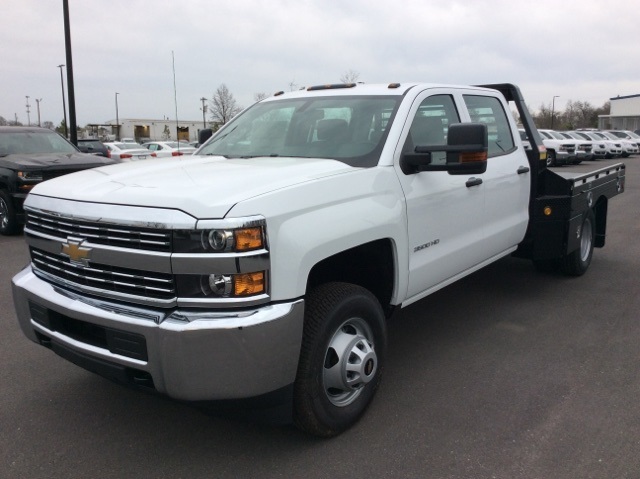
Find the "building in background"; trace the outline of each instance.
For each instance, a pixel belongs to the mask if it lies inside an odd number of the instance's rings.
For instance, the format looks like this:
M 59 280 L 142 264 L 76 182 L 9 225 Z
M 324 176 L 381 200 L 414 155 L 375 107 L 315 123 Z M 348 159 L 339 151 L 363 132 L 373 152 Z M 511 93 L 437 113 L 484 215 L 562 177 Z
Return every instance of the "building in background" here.
M 634 131 L 640 129 L 640 94 L 634 94 L 636 95 L 619 96 L 610 99 L 610 113 L 607 115 L 599 115 L 598 120 L 598 128 L 604 130 L 608 129 L 621 130 L 627 130 Z
M 199 132 L 203 127 L 202 120 L 196 121 L 182 121 L 168 120 L 146 119 L 125 119 L 119 118 L 120 128 L 119 135 L 116 134 L 116 120 L 111 120 L 100 126 L 106 126 L 111 130 L 106 134 L 108 140 L 115 140 L 117 136 L 120 138 L 134 138 L 137 142 L 171 140 L 197 141 Z

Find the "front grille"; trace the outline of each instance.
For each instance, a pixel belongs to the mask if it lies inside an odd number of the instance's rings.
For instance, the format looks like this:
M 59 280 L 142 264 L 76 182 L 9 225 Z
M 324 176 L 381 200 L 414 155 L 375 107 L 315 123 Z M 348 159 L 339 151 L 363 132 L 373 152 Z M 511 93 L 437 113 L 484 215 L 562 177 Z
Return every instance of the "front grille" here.
M 38 211 L 26 210 L 26 226 L 29 230 L 66 239 L 69 236 L 75 236 L 89 240 L 94 244 L 114 246 L 133 249 L 166 252 L 171 252 L 171 232 L 166 230 L 113 225 L 56 216 Z
M 72 263 L 68 257 L 61 255 L 53 254 L 31 247 L 31 256 L 36 272 L 40 271 L 80 287 L 97 289 L 102 292 L 107 291 L 123 295 L 129 295 L 166 300 L 174 299 L 176 295 L 173 275 L 169 274 L 137 270 L 93 263 L 88 266 Z

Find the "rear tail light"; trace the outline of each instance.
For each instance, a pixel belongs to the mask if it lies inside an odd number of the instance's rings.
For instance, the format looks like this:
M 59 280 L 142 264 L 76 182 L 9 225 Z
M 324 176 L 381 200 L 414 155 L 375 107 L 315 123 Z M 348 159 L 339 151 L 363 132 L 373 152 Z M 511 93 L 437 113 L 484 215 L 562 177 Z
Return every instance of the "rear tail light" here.
M 182 156 L 183 154 L 182 152 L 178 151 L 173 151 L 172 154 L 172 156 Z
M 123 159 L 132 158 L 132 155 L 130 154 L 124 153 L 120 155 L 120 158 Z
M 155 158 L 156 156 L 157 158 L 157 154 L 154 152 L 153 151 L 150 155 L 150 156 Z

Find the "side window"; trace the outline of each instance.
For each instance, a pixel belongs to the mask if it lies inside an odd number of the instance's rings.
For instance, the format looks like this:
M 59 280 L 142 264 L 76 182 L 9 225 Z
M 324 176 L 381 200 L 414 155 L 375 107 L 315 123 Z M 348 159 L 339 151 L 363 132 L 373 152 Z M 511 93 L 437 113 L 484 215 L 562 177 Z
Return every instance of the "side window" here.
M 459 116 L 456 109 L 452 97 L 448 95 L 435 95 L 427 98 L 421 103 L 413 119 L 403 150 L 405 152 L 413 152 L 416 146 L 423 146 L 446 145 L 449 125 L 460 122 Z M 446 164 L 446 152 L 434 152 L 432 155 L 432 164 Z
M 488 157 L 497 156 L 512 151 L 515 147 L 515 145 L 507 117 L 501 102 L 496 97 L 484 96 L 464 95 L 464 100 L 471 118 L 472 122 L 482 123 L 486 124 L 488 132 Z

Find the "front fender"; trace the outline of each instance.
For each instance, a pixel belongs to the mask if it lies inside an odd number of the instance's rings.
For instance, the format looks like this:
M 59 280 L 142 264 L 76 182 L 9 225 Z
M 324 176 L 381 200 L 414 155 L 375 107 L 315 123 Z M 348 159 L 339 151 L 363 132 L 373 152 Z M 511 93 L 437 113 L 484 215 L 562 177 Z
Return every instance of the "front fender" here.
M 249 214 L 261 214 L 267 218 L 267 230 L 271 260 L 271 297 L 275 302 L 304 296 L 310 271 L 319 262 L 331 256 L 354 247 L 380 239 L 391 238 L 395 249 L 396 263 L 392 303 L 400 302 L 406 293 L 407 277 L 399 271 L 406 271 L 408 262 L 407 245 L 407 223 L 404 197 L 394 169 L 390 166 L 362 169 L 354 169 L 344 173 L 300 184 L 243 202 L 232 209 L 229 216 L 241 216 Z

